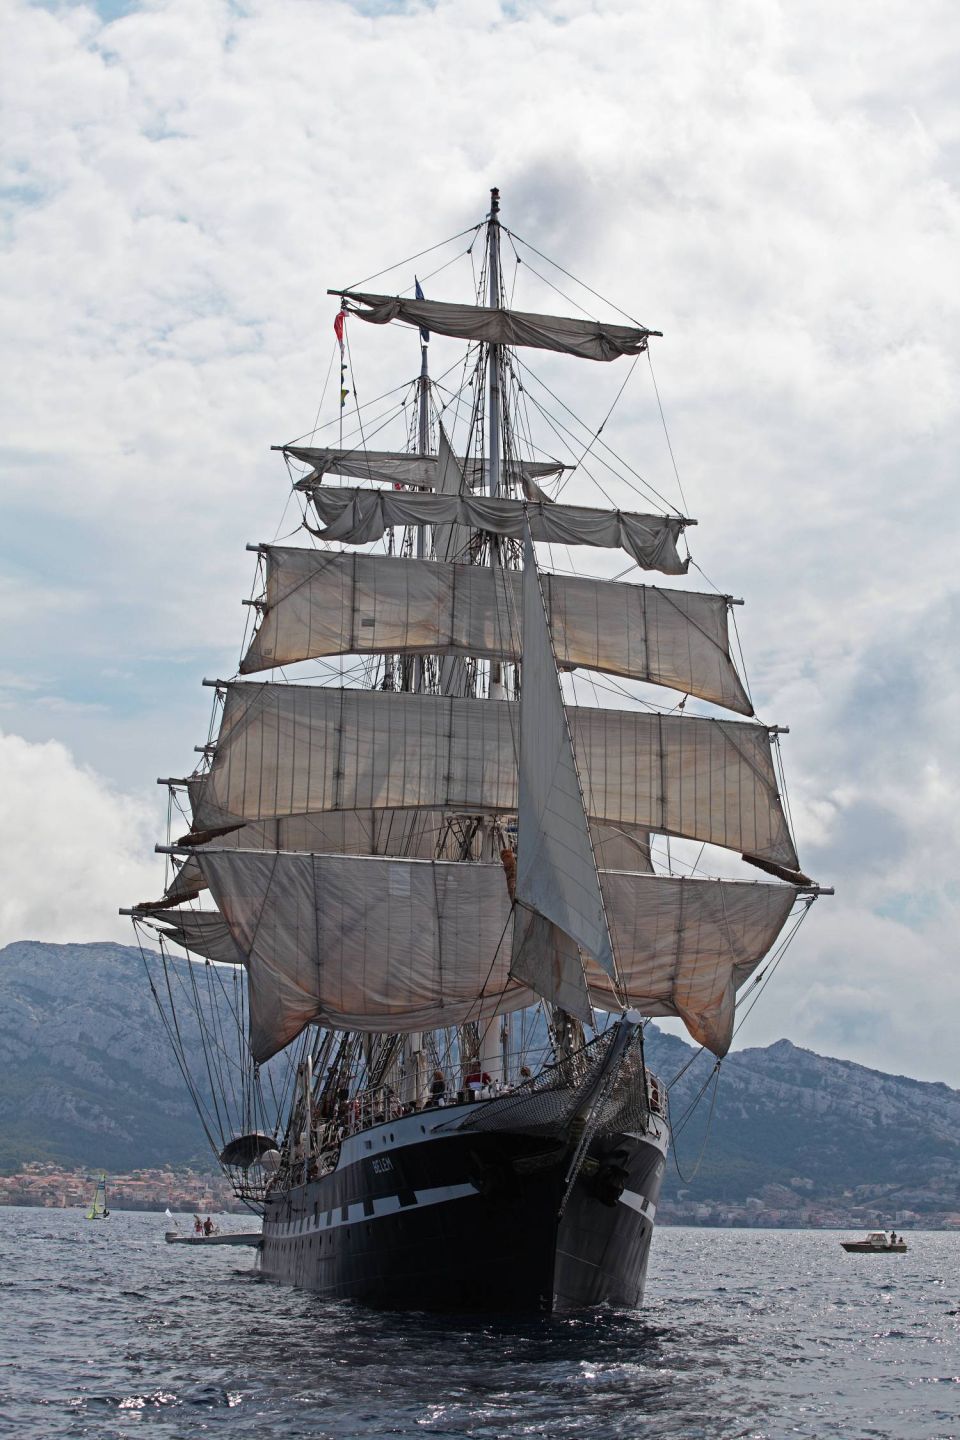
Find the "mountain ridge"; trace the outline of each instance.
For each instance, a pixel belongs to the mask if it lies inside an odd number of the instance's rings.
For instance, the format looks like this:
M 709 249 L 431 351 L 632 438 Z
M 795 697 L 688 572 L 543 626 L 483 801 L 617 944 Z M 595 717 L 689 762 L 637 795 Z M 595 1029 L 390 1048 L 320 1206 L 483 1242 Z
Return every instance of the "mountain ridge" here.
M 710 1094 L 715 1058 L 650 1024 L 645 1037 L 648 1063 L 667 1085 L 684 1069 L 671 1091 L 671 1117 L 676 1130 L 676 1155 L 664 1193 L 738 1204 L 772 1186 L 817 1199 L 871 1187 L 907 1197 L 921 1210 L 930 1197 L 960 1195 L 960 1092 L 942 1083 L 894 1075 L 799 1047 L 786 1039 L 730 1053 L 722 1063 L 716 1099 Z M 60 945 L 21 940 L 0 949 L 0 1171 L 37 1159 L 123 1170 L 161 1164 L 213 1166 L 209 1147 L 158 1017 L 138 948 L 107 941 Z M 681 1177 L 707 1141 L 695 1180 Z M 199 1050 L 199 1036 L 186 1023 L 184 1043 Z M 685 1114 L 703 1088 L 703 1097 L 689 1118 Z

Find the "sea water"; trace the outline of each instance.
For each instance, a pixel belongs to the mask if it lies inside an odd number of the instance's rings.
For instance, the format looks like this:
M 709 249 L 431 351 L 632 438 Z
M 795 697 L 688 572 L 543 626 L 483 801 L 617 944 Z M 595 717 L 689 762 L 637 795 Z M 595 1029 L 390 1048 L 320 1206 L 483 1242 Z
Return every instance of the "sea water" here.
M 0 1436 L 37 1437 L 269 1440 L 367 1440 L 371 1437 L 653 1437 L 663 1440 L 779 1440 L 784 1437 L 902 1440 L 943 1440 L 960 1436 L 960 1234 L 908 1233 L 908 1255 L 847 1256 L 836 1233 L 661 1228 L 655 1234 L 646 1305 L 637 1313 L 595 1312 L 574 1317 L 485 1320 L 417 1314 L 387 1315 L 275 1285 L 258 1277 L 255 1250 L 167 1246 L 163 1215 L 113 1212 L 106 1221 L 86 1222 L 81 1210 L 0 1209 Z

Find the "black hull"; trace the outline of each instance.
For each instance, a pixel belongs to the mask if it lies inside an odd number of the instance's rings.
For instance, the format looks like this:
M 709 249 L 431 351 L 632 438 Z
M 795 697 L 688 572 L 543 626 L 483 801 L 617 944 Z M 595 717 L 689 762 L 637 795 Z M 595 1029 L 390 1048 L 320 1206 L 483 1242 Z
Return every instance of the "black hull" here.
M 570 1157 L 564 1146 L 520 1134 L 458 1133 L 452 1128 L 460 1111 L 430 1111 L 366 1131 L 345 1143 L 336 1170 L 319 1179 L 270 1195 L 265 1209 L 261 1263 L 264 1275 L 337 1299 L 348 1298 L 385 1308 L 461 1311 L 564 1311 L 605 1303 L 632 1308 L 641 1302 L 667 1142 L 666 1124 L 653 1121 L 648 1135 L 614 1134 L 596 1140 L 560 1214 Z

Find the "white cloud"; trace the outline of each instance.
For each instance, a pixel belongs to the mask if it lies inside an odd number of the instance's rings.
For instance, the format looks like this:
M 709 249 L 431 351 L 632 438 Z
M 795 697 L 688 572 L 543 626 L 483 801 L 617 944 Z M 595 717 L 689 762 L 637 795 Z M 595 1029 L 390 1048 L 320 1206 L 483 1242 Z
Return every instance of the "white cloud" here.
M 950 57 L 956 54 L 960 15 L 931 0 L 852 5 L 630 0 L 449 0 L 398 7 L 301 0 L 154 0 L 107 25 L 89 8 L 9 5 L 3 51 L 5 242 L 0 261 L 0 327 L 11 339 L 0 411 L 8 464 L 1 545 L 19 558 L 6 586 L 4 723 L 34 742 L 57 738 L 116 785 L 153 805 L 152 779 L 188 768 L 208 707 L 198 678 L 233 670 L 252 569 L 243 543 L 273 536 L 285 500 L 282 469 L 265 447 L 311 428 L 332 348 L 330 286 L 355 280 L 483 217 L 489 184 L 502 186 L 507 224 L 665 334 L 653 358 L 690 511 L 694 557 L 714 582 L 748 600 L 737 617 L 761 714 L 792 728 L 784 747 L 804 863 L 839 893 L 816 907 L 746 1036 L 765 1014 L 790 1037 L 884 1064 L 892 1052 L 960 1079 L 933 1016 L 948 989 L 957 900 L 951 869 L 960 803 L 954 732 L 960 692 L 954 649 L 960 516 L 954 467 L 960 433 L 958 125 Z M 641 365 L 604 436 L 672 500 L 678 497 L 648 375 Z M 619 372 L 549 361 L 543 377 L 595 427 L 622 382 Z M 363 394 L 377 394 L 417 365 L 409 341 L 370 332 L 351 339 Z M 876 952 L 873 987 L 900 1028 L 844 1041 L 834 1024 Z M 900 980 L 895 955 L 912 945 L 924 961 Z M 524 270 L 525 297 L 565 308 Z
M 131 923 L 118 915 L 118 908 L 159 894 L 157 860 L 152 853 L 159 817 L 144 801 L 118 792 L 90 769 L 77 764 L 70 752 L 60 743 L 32 744 L 18 736 L 0 732 L 0 865 L 4 879 L 0 910 L 0 946 L 21 939 L 61 942 L 112 939 L 132 943 Z

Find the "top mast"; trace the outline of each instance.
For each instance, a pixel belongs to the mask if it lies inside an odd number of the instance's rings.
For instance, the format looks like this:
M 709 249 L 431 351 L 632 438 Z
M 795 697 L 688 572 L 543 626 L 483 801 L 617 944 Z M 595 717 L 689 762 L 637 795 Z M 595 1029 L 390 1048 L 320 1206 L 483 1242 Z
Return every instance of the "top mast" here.
M 418 385 L 418 454 L 423 455 L 429 454 L 429 379 L 428 346 L 426 333 L 422 328 L 420 332 L 421 346 L 421 367 Z M 414 660 L 413 677 L 413 691 L 418 692 L 423 690 L 424 661 L 422 655 L 417 655 Z M 426 554 L 426 526 L 417 526 L 416 553 L 418 559 L 423 559 Z M 417 296 L 422 293 L 417 282 Z
M 500 345 L 491 342 L 488 347 L 488 438 L 489 494 L 496 499 L 501 494 L 501 406 L 500 383 Z M 487 230 L 488 262 L 488 303 L 492 309 L 500 309 L 500 254 L 499 189 L 495 186 L 491 191 L 491 202 Z M 488 694 L 489 699 L 507 699 L 503 683 L 503 668 L 499 660 L 490 662 Z M 499 543 L 495 537 L 490 535 L 490 562 L 494 567 L 500 563 Z
M 421 329 L 421 368 L 418 389 L 419 412 L 418 417 L 418 454 L 423 455 L 429 454 L 429 381 L 428 348 L 427 344 L 423 337 L 425 332 Z
M 500 348 L 498 344 L 490 343 L 488 354 L 488 372 L 489 494 L 496 499 L 500 493 Z M 491 189 L 491 203 L 487 229 L 488 263 L 488 303 L 492 309 L 500 308 L 500 254 L 499 189 L 495 187 Z

